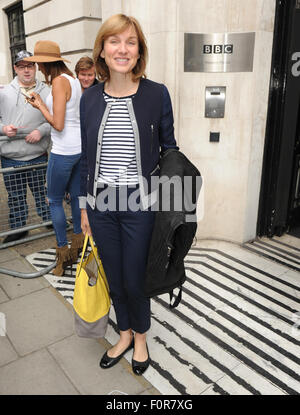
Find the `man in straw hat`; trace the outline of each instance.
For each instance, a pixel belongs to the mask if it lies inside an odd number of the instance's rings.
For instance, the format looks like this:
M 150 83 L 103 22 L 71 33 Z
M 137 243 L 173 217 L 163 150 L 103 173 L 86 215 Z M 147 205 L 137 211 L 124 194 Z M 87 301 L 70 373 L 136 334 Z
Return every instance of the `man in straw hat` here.
M 46 121 L 43 115 L 28 104 L 26 96 L 35 91 L 46 99 L 50 91 L 49 87 L 36 79 L 36 67 L 34 63 L 25 62 L 25 58 L 32 56 L 30 52 L 23 50 L 16 55 L 14 66 L 16 76 L 11 83 L 0 90 L 0 136 L 6 136 L 8 140 L 0 141 L 0 151 L 2 168 L 18 167 L 47 162 L 47 152 L 50 142 L 50 125 Z M 27 194 L 27 184 L 30 189 L 34 198 L 38 215 L 45 221 L 50 220 L 50 211 L 45 199 L 45 182 L 46 166 L 19 172 L 4 173 L 4 181 L 8 195 L 9 219 L 10 229 L 25 227 L 28 215 Z M 6 236 L 2 243 L 12 242 L 23 238 L 28 234 L 26 230 Z

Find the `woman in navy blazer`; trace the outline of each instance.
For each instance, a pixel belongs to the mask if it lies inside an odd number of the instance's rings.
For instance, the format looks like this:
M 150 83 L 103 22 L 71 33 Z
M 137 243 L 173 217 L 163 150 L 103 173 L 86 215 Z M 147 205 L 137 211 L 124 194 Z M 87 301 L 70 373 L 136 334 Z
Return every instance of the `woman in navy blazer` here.
M 93 234 L 108 280 L 120 337 L 119 342 L 105 353 L 100 362 L 100 366 L 105 369 L 114 366 L 129 349 L 134 348 L 132 360 L 132 368 L 135 374 L 142 375 L 150 364 L 150 357 L 145 335 L 150 327 L 150 299 L 146 297 L 143 290 L 146 266 L 155 213 L 151 208 L 150 189 L 151 177 L 158 174 L 158 167 L 160 152 L 172 148 L 177 148 L 174 134 L 172 105 L 167 88 L 163 85 L 146 79 L 145 72 L 147 57 L 147 48 L 145 38 L 139 23 L 134 18 L 119 14 L 111 17 L 103 23 L 96 38 L 93 55 L 97 73 L 101 83 L 86 90 L 82 96 L 80 108 L 82 144 L 80 202 L 81 212 L 81 221 L 83 233 Z

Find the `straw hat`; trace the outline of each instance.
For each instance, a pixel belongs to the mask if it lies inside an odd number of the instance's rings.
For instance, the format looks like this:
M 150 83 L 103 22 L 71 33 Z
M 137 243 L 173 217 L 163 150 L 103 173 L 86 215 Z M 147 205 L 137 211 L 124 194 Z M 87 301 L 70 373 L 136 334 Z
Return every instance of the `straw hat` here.
M 34 48 L 34 55 L 31 57 L 24 58 L 25 61 L 36 62 L 48 62 L 63 61 L 71 63 L 66 59 L 62 58 L 61 55 L 60 49 L 58 44 L 52 41 L 44 40 L 41 41 L 37 41 Z

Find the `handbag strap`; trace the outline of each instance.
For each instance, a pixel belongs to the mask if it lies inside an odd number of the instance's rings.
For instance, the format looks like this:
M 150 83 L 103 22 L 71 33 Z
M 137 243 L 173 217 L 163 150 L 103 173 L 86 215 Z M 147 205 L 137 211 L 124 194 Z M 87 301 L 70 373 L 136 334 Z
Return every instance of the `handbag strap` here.
M 96 248 L 94 243 L 93 238 L 92 236 L 89 236 L 89 240 L 92 250 L 93 253 L 96 258 L 97 255 L 97 248 Z
M 172 289 L 169 293 L 170 299 L 169 309 L 170 308 L 172 309 L 177 307 L 181 301 L 182 297 L 182 286 L 181 284 L 179 292 L 172 305 L 172 300 L 174 296 L 173 290 Z
M 79 274 L 79 273 L 81 269 L 83 262 L 84 257 L 86 252 L 87 246 L 89 239 L 88 233 L 87 235 L 86 233 L 85 238 L 82 251 L 81 258 L 79 265 L 79 269 L 78 276 Z
M 85 253 L 87 248 L 88 242 L 90 243 L 92 250 L 97 266 L 99 273 L 106 287 L 107 291 L 109 291 L 109 289 L 107 281 L 105 277 L 103 277 L 99 264 L 98 259 L 99 258 L 97 250 L 94 243 L 93 238 L 94 237 L 90 236 L 86 233 L 82 251 L 81 259 L 79 264 L 79 268 L 78 275 L 79 275 L 82 266 Z
M 108 283 L 107 282 L 106 277 L 103 276 L 99 265 L 99 258 L 97 249 L 94 244 L 93 237 L 91 236 L 90 235 L 89 240 L 92 250 L 94 256 L 96 261 L 98 270 L 101 277 L 106 287 L 107 291 L 109 291 Z

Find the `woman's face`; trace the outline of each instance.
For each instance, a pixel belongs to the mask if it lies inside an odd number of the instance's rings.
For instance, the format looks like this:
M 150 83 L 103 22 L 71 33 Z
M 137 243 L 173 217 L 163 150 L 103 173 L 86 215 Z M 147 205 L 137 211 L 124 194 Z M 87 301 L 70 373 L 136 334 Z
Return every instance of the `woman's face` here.
M 121 33 L 110 36 L 104 41 L 104 47 L 100 55 L 105 61 L 109 69 L 111 75 L 115 74 L 113 73 L 126 74 L 131 73 L 135 66 L 140 56 L 139 53 L 139 46 L 138 37 L 135 29 L 132 25 L 127 29 Z

